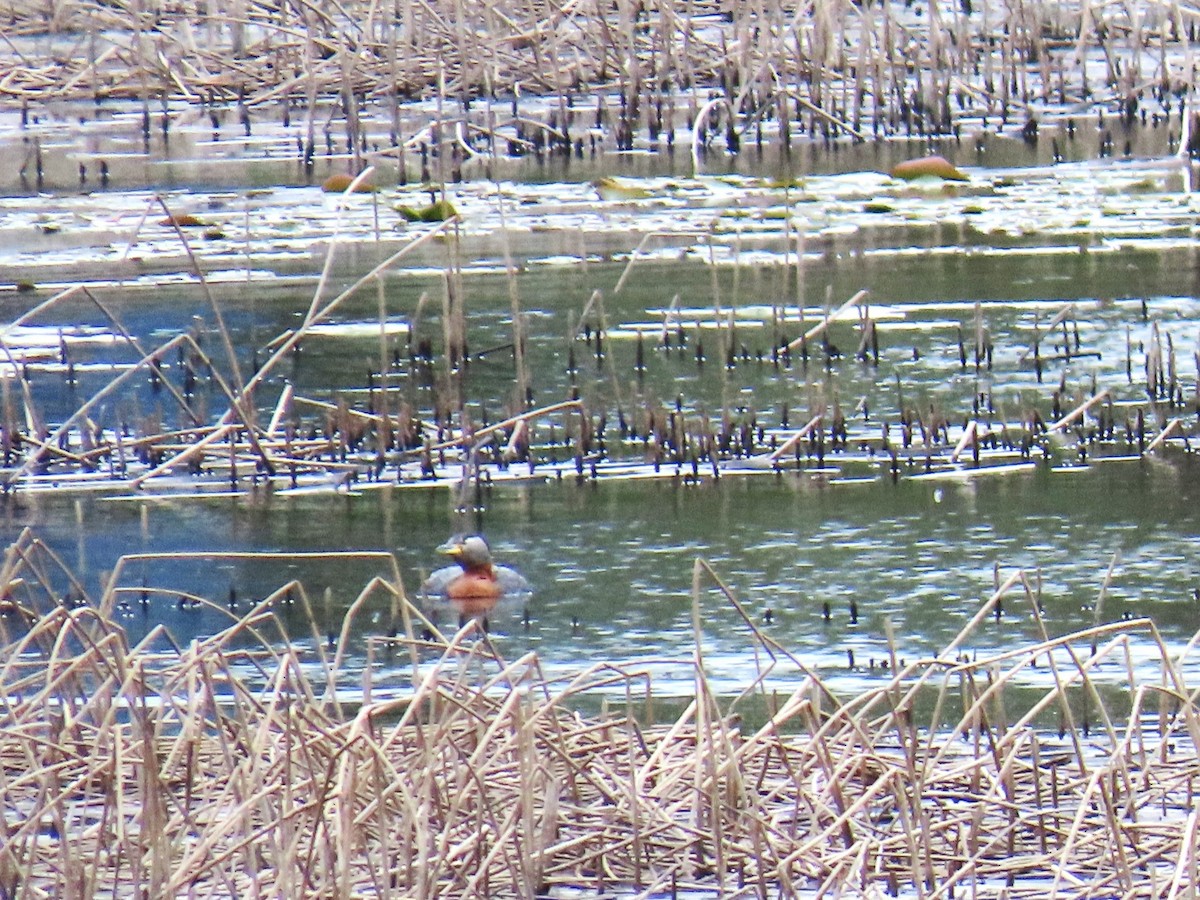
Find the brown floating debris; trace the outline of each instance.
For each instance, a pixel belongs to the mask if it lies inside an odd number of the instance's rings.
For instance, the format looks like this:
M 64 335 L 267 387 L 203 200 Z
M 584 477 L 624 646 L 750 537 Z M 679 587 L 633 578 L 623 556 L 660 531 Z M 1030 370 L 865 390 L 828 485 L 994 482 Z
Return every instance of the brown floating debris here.
M 168 227 L 174 226 L 182 228 L 201 227 L 207 227 L 209 223 L 193 215 L 184 213 L 183 214 L 176 213 L 167 216 L 159 220 L 157 224 Z
M 903 161 L 892 168 L 890 172 L 891 177 L 903 180 L 914 180 L 920 178 L 937 178 L 949 181 L 968 181 L 969 177 L 940 155 L 932 155 L 925 157 Z
M 347 173 L 334 173 L 327 177 L 321 184 L 321 190 L 326 193 L 373 193 L 376 189 L 367 178 L 353 176 Z

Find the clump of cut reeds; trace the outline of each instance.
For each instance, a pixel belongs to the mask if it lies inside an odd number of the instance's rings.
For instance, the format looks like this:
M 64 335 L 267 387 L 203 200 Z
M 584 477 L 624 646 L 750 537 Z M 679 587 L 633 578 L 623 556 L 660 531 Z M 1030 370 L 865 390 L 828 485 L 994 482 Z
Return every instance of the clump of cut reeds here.
M 152 896 L 528 896 L 560 889 L 662 893 L 698 889 L 763 896 L 857 892 L 930 896 L 1186 896 L 1198 887 L 1195 786 L 1200 728 L 1194 691 L 1148 621 L 1120 622 L 978 659 L 964 653 L 976 628 L 1009 593 L 1036 600 L 1036 586 L 1020 571 L 1008 576 L 943 654 L 907 663 L 894 658 L 888 675 L 855 696 L 841 697 L 811 671 L 755 725 L 739 717 L 747 695 L 761 696 L 775 669 L 803 665 L 755 625 L 732 592 L 702 560 L 694 567 L 694 700 L 671 722 L 655 724 L 653 684 L 635 664 L 596 665 L 567 680 L 548 680 L 533 653 L 508 661 L 474 624 L 445 637 L 406 599 L 398 571 L 368 584 L 350 608 L 332 656 L 287 640 L 271 606 L 304 590 L 288 584 L 219 634 L 180 649 L 159 629 L 133 647 L 107 612 L 147 588 L 122 584 L 124 561 L 94 604 L 75 586 L 68 606 L 51 585 L 70 574 L 28 533 L 6 552 L 0 758 L 3 803 L 0 885 L 6 896 L 91 896 L 127 890 Z M 717 697 L 707 679 L 700 630 L 708 583 L 743 616 L 757 678 L 733 701 Z M 371 638 L 362 676 L 342 672 L 355 615 L 376 599 L 395 612 L 396 638 Z M 1105 711 L 1100 672 L 1126 672 L 1132 706 L 1123 720 Z M 1154 647 L 1162 679 L 1134 685 L 1131 664 Z M 379 675 L 369 666 L 390 654 L 393 675 Z M 1012 695 L 1032 684 L 1036 697 L 1019 706 Z M 362 677 L 358 702 L 345 700 L 353 677 Z M 1038 724 L 1049 712 L 1061 722 L 1059 734 Z M 918 712 L 918 698 L 932 696 L 932 712 Z

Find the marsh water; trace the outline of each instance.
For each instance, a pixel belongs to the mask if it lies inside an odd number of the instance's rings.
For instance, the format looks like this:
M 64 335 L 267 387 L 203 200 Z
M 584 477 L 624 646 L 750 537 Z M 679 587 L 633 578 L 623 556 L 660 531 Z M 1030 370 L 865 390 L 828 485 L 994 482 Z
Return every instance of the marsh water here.
M 492 639 L 510 657 L 535 649 L 548 671 L 566 673 L 604 662 L 650 668 L 661 691 L 691 690 L 693 567 L 699 557 L 714 567 L 759 627 L 829 679 L 880 678 L 890 639 L 901 658 L 935 654 L 955 636 L 1001 579 L 1020 567 L 1036 587 L 1052 635 L 1123 618 L 1148 617 L 1173 647 L 1182 648 L 1200 627 L 1197 462 L 1185 440 L 1141 457 L 1135 437 L 1095 452 L 1070 436 L 1026 464 L 988 473 L 930 471 L 916 445 L 899 454 L 899 471 L 864 446 L 789 470 L 708 474 L 685 466 L 652 471 L 635 423 L 652 406 L 747 426 L 762 446 L 804 423 L 817 406 L 839 404 L 858 435 L 877 434 L 907 406 L 961 420 L 972 414 L 1003 424 L 1036 409 L 1047 421 L 1104 387 L 1123 405 L 1145 400 L 1143 357 L 1155 334 L 1169 335 L 1181 402 L 1147 425 L 1151 438 L 1171 415 L 1194 430 L 1197 336 L 1200 331 L 1194 203 L 1176 169 L 1147 160 L 1041 166 L 972 169 L 968 187 L 910 189 L 844 160 L 835 174 L 628 175 L 626 200 L 603 202 L 586 171 L 513 182 L 471 181 L 450 190 L 466 229 L 458 258 L 472 359 L 458 385 L 476 421 L 498 420 L 513 406 L 512 308 L 518 302 L 527 340 L 533 406 L 578 396 L 608 419 L 607 440 L 642 466 L 627 477 L 585 477 L 552 424 L 538 426 L 543 455 L 533 471 L 471 492 L 466 513 L 454 488 L 381 480 L 311 491 L 262 490 L 204 496 L 181 490 L 80 489 L 79 485 L 9 493 L 0 504 L 5 540 L 30 527 L 95 594 L 125 553 L 197 554 L 125 566 L 121 583 L 162 591 L 121 611 L 133 638 L 163 623 L 181 643 L 228 623 L 222 611 L 172 602 L 177 591 L 243 609 L 294 577 L 314 600 L 317 638 L 297 607 L 280 609 L 298 645 L 338 631 L 342 615 L 376 570 L 373 563 L 321 554 L 352 550 L 393 552 L 410 595 L 439 560 L 434 548 L 463 526 L 486 533 L 497 559 L 522 571 L 535 594 L 490 616 Z M 215 301 L 245 366 L 307 310 L 335 231 L 355 237 L 339 253 L 328 292 L 345 286 L 417 232 L 399 223 L 389 204 L 421 192 L 401 187 L 336 205 L 315 186 L 249 186 L 240 175 L 217 187 L 111 183 L 102 191 L 65 187 L 0 199 L 4 278 L 24 286 L 0 294 L 6 322 L 70 284 L 87 283 L 111 315 L 82 300 L 53 308 L 8 338 L 49 422 L 65 418 L 128 362 L 128 349 L 113 337 L 112 316 L 149 347 L 187 329 L 211 328 Z M 441 246 L 394 269 L 385 281 L 342 306 L 328 334 L 314 334 L 256 400 L 268 413 L 285 382 L 306 398 L 362 404 L 385 368 L 394 390 L 420 411 L 436 406 L 440 368 L 424 374 L 394 363 L 409 333 L 438 339 L 448 253 Z M 706 581 L 700 595 L 706 664 L 720 689 L 735 693 L 755 676 L 752 639 L 733 605 Z M 823 352 L 781 360 L 771 349 L 864 288 L 880 332 L 878 358 L 857 359 L 854 321 L 833 323 Z M 981 653 L 1039 640 L 1031 599 L 1015 592 L 964 648 Z M 193 241 L 211 279 L 209 301 L 153 202 L 155 186 L 171 207 L 207 217 L 211 232 Z M 170 405 L 142 378 L 91 414 L 109 429 Z M 1036 330 L 1072 301 L 1071 327 L 1035 367 L 1026 351 Z M 361 637 L 386 633 L 391 615 L 382 601 L 355 620 Z M 990 366 L 962 354 L 982 322 L 995 346 Z M 210 381 L 198 390 L 215 416 L 222 402 Z M 250 559 L 222 555 L 246 550 L 298 556 Z M 671 331 L 671 350 L 645 337 Z M 635 433 L 618 437 L 618 417 Z M 509 205 L 500 223 L 495 196 Z

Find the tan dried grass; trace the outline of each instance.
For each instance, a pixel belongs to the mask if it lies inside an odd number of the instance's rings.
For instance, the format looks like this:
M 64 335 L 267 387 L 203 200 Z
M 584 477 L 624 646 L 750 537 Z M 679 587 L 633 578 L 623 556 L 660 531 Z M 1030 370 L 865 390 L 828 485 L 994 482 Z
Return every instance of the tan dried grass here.
M 652 724 L 656 703 L 646 672 L 613 664 L 595 666 L 564 682 L 548 681 L 533 654 L 508 662 L 473 625 L 444 638 L 405 597 L 398 574 L 368 584 L 348 614 L 333 659 L 285 642 L 270 608 L 291 584 L 217 636 L 173 651 L 158 631 L 133 648 L 106 613 L 124 592 L 117 572 L 101 604 L 31 613 L 59 562 L 28 534 L 5 556 L 7 644 L 0 667 L 0 797 L 3 803 L 0 890 L 7 896 L 531 896 L 562 886 L 642 895 L 698 887 L 738 897 L 899 893 L 908 896 L 1187 896 L 1198 887 L 1195 785 L 1200 769 L 1195 693 L 1148 621 L 1124 622 L 970 661 L 959 649 L 1005 594 L 1033 590 L 1019 571 L 1007 580 L 942 656 L 903 664 L 855 697 L 840 698 L 812 672 L 754 728 L 738 718 L 746 695 L 731 702 L 715 696 L 705 674 L 702 643 L 695 643 L 695 698 L 673 722 Z M 411 655 L 410 685 L 377 702 L 380 675 L 367 668 L 360 705 L 341 708 L 333 692 L 347 689 L 343 650 L 363 603 L 381 598 L 394 606 L 400 637 L 371 639 L 370 658 L 401 648 Z M 744 615 L 758 678 L 747 691 L 757 693 L 776 666 L 800 664 Z M 1107 715 L 1096 671 L 1127 669 L 1133 710 L 1121 723 Z M 737 599 L 706 564 L 697 561 L 694 600 L 697 634 L 708 584 L 740 611 Z M 1049 660 L 1051 684 L 1010 722 L 1016 688 Z M 1132 648 L 1158 648 L 1161 681 L 1133 685 Z M 1088 737 L 1068 714 L 1084 694 L 1101 725 Z M 1037 724 L 1047 709 L 1063 715 L 1066 741 Z M 921 695 L 935 698 L 926 723 L 915 712 Z M 607 698 L 602 713 L 585 714 L 601 690 Z

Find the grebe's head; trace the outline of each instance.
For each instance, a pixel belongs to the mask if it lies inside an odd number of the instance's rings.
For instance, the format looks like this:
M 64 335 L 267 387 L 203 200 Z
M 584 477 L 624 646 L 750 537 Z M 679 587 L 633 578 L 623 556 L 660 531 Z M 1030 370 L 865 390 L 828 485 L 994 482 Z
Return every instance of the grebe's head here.
M 439 552 L 443 553 L 449 556 L 464 569 L 469 569 L 485 567 L 491 564 L 491 556 L 489 546 L 482 536 L 475 535 L 453 537 L 438 548 Z

